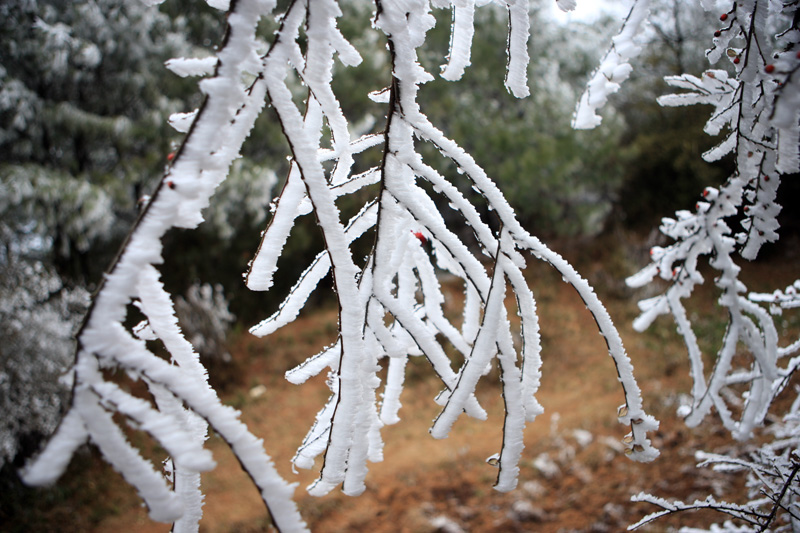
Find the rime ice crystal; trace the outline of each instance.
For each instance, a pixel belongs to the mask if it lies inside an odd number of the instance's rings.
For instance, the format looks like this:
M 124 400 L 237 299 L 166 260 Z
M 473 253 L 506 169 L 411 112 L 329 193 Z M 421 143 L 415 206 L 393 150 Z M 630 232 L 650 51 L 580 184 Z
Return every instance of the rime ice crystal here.
M 473 158 L 429 121 L 416 101 L 420 85 L 434 78 L 421 65 L 417 53 L 435 23 L 432 7 L 453 9 L 451 49 L 441 76 L 457 80 L 469 64 L 475 8 L 486 2 L 407 0 L 378 2 L 373 24 L 388 39 L 392 70 L 388 89 L 369 95 L 375 103 L 387 104 L 385 131 L 355 137 L 331 86 L 335 59 L 352 66 L 362 59 L 338 29 L 339 5 L 333 0 L 290 2 L 267 52 L 261 56 L 254 30 L 259 18 L 275 6 L 268 0 L 239 0 L 228 15 L 229 32 L 224 45 L 212 59 L 174 59 L 167 66 L 180 76 L 208 76 L 198 83 L 207 100 L 196 112 L 172 115 L 170 123 L 188 135 L 99 292 L 79 340 L 74 404 L 56 435 L 26 473 L 30 481 L 45 481 L 62 470 L 66 459 L 80 443 L 90 438 L 141 493 L 156 520 L 179 520 L 177 529 L 196 527 L 202 498 L 197 488 L 198 472 L 214 466 L 202 443 L 209 426 L 226 440 L 260 491 L 278 529 L 289 531 L 305 529 L 291 498 L 292 487 L 278 477 L 260 442 L 238 420 L 239 413 L 219 403 L 191 346 L 177 328 L 173 307 L 154 266 L 161 262 L 161 238 L 170 227 L 196 227 L 214 189 L 223 181 L 268 97 L 292 149 L 289 176 L 245 281 L 252 290 L 269 290 L 283 248 L 298 217 L 314 213 L 326 246 L 303 272 L 278 311 L 251 330 L 265 336 L 295 319 L 323 277 L 331 273 L 340 308 L 338 340 L 288 373 L 286 378 L 296 384 L 327 370 L 331 395 L 295 456 L 294 465 L 309 469 L 318 455 L 325 455 L 321 472 L 308 491 L 319 496 L 341 485 L 344 492 L 355 496 L 366 489 L 367 462 L 384 458 L 379 429 L 400 419 L 400 394 L 409 357 L 424 356 L 443 385 L 436 401 L 444 408 L 431 429 L 432 436 L 443 439 L 462 412 L 481 420 L 488 416 L 475 395 L 476 385 L 495 361 L 499 368 L 506 409 L 496 488 L 505 492 L 516 487 L 525 426 L 544 411 L 535 397 L 540 382 L 541 348 L 536 302 L 523 273 L 530 255 L 551 264 L 578 293 L 596 322 L 616 367 L 625 403 L 617 419 L 629 427 L 630 457 L 649 461 L 658 454 L 647 437 L 658 423 L 644 411 L 630 361 L 610 317 L 588 283 L 566 261 L 523 228 L 502 193 Z M 505 88 L 515 97 L 527 96 L 529 0 L 503 0 L 509 21 Z M 149 431 L 172 454 L 174 490 L 138 454 L 113 423 L 110 412 L 122 413 Z M 641 7 L 631 15 L 629 28 L 615 43 L 616 55 L 603 64 L 600 75 L 609 82 L 596 93 L 604 96 L 628 75 L 627 60 L 637 52 L 631 41 L 647 10 Z M 419 142 L 430 143 L 491 206 L 496 225 L 485 219 L 457 187 L 417 152 Z M 100 367 L 120 367 L 151 386 L 156 405 L 133 398 L 103 380 Z M 474 233 L 477 247 L 469 247 L 439 211 L 424 182 L 431 186 Z M 442 273 L 450 273 L 465 292 L 463 315 L 453 320 L 446 312 Z M 345 223 L 337 201 L 340 197 L 378 188 L 379 192 Z M 377 146 L 382 150 L 381 164 L 355 175 L 356 157 Z M 375 245 L 363 263 L 354 258 L 353 243 L 369 232 Z M 137 306 L 147 318 L 133 334 L 124 325 L 129 304 Z M 146 344 L 157 338 L 169 349 L 174 365 L 155 357 Z M 464 364 L 456 370 L 440 339 L 446 338 Z M 508 311 L 517 312 L 523 338 L 516 344 Z M 387 380 L 381 394 L 380 364 L 388 359 Z M 299 105 L 295 77 L 305 88 L 308 97 Z M 516 309 L 505 303 L 509 292 L 516 297 Z M 210 6 L 228 8 L 226 0 L 214 0 Z M 564 0 L 558 6 L 570 10 L 575 2 Z M 593 97 L 592 111 L 602 102 Z
M 348 495 L 363 492 L 367 461 L 382 460 L 381 426 L 400 421 L 400 396 L 408 357 L 425 356 L 444 387 L 436 400 L 444 409 L 431 428 L 432 436 L 443 439 L 462 412 L 482 420 L 487 416 L 475 394 L 475 387 L 495 359 L 500 368 L 506 412 L 496 489 L 506 491 L 516 487 L 525 426 L 543 411 L 535 397 L 540 381 L 541 349 L 535 299 L 523 275 L 528 253 L 553 265 L 585 300 L 607 342 L 619 374 L 629 415 L 619 420 L 631 427 L 631 458 L 648 461 L 658 455 L 646 436 L 658 423 L 644 413 L 630 363 L 614 325 L 593 291 L 569 264 L 522 228 L 501 192 L 469 155 L 428 121 L 417 101 L 419 86 L 433 78 L 419 63 L 417 52 L 435 22 L 429 1 L 380 2 L 374 25 L 388 37 L 393 76 L 387 89 L 368 96 L 377 104 L 388 104 L 385 132 L 352 139 L 347 122 L 329 85 L 335 53 L 347 48 L 334 22 L 340 11 L 331 0 L 316 0 L 307 5 L 293 3 L 285 17 L 275 45 L 264 61 L 269 96 L 292 148 L 291 167 L 286 185 L 245 279 L 252 290 L 269 290 L 279 257 L 296 219 L 314 211 L 327 246 L 304 271 L 274 314 L 250 330 L 257 335 L 267 335 L 296 318 L 323 277 L 332 272 L 340 309 L 338 341 L 286 374 L 291 383 L 303 383 L 312 375 L 327 372 L 331 396 L 295 455 L 294 466 L 310 469 L 316 456 L 325 455 L 319 478 L 308 490 L 321 495 L 341 484 Z M 510 15 L 506 88 L 515 96 L 527 96 L 528 28 L 527 1 L 503 2 Z M 476 2 L 438 2 L 435 6 L 453 9 L 451 48 L 441 76 L 457 80 L 469 64 Z M 430 143 L 465 176 L 493 209 L 503 230 L 495 231 L 457 187 L 417 153 L 418 142 Z M 445 219 L 420 182 L 428 182 L 474 233 L 480 250 L 470 250 Z M 466 294 L 462 320 L 452 320 L 444 314 L 445 294 L 439 278 L 443 272 L 455 277 Z M 335 202 L 339 197 L 361 191 L 377 182 L 380 192 L 345 224 Z M 378 145 L 384 151 L 381 165 L 351 176 L 356 156 Z M 521 346 L 515 345 L 504 297 L 509 291 L 516 295 L 523 336 Z M 367 258 L 358 267 L 350 250 L 355 241 L 370 232 L 376 243 Z M 305 109 L 294 102 L 288 68 L 293 68 L 309 89 Z M 465 362 L 456 370 L 440 339 L 445 338 Z M 383 359 L 389 369 L 381 395 L 378 371 Z M 301 24 L 309 38 L 304 56 L 298 41 Z M 321 163 L 333 160 L 335 164 L 329 172 Z M 489 267 L 480 256 L 490 257 Z
M 682 210 L 663 220 L 659 230 L 673 241 L 671 245 L 651 248 L 651 263 L 626 281 L 631 287 L 641 287 L 659 278 L 668 284 L 662 294 L 638 302 L 642 314 L 633 322 L 636 330 L 645 330 L 661 314 L 671 314 L 687 347 L 693 384 L 691 402 L 678 410 L 689 426 L 696 426 L 714 409 L 734 438 L 746 441 L 763 425 L 772 404 L 797 369 L 800 339 L 780 347 L 777 322 L 761 304 L 769 304 L 774 315 L 794 306 L 794 285 L 770 294 L 747 294 L 737 256 L 752 261 L 764 244 L 778 239 L 778 215 L 781 208 L 776 202 L 777 189 L 782 177 L 800 171 L 798 104 L 800 92 L 797 83 L 800 58 L 796 51 L 800 36 L 792 20 L 797 20 L 798 4 L 755 0 L 729 3 L 720 18 L 725 25 L 715 33 L 707 56 L 712 65 L 727 58 L 730 68 L 708 70 L 699 76 L 687 74 L 665 78 L 668 84 L 685 92 L 659 97 L 661 106 L 707 104 L 715 108 L 703 131 L 722 139 L 702 156 L 710 163 L 732 155 L 737 169 L 720 188 L 707 187 L 692 210 Z M 797 417 L 798 401 L 773 431 L 783 436 L 761 447 L 747 463 L 731 457 L 707 457 L 705 462 L 719 468 L 734 465 L 747 472 L 753 500 L 742 506 L 710 499 L 693 503 L 671 502 L 642 493 L 633 499 L 649 502 L 664 509 L 642 519 L 633 528 L 679 510 L 711 508 L 748 523 L 740 529 L 726 521 L 725 530 L 763 531 L 774 526 L 779 507 L 788 511 L 780 528 L 800 529 L 795 513 L 798 463 L 791 455 L 798 449 Z M 726 310 L 728 321 L 711 369 L 707 370 L 698 338 L 683 302 L 704 279 L 699 268 L 703 257 L 716 272 L 714 282 L 721 293 L 717 303 Z M 767 32 L 784 27 L 774 39 Z M 716 9 L 711 2 L 704 2 L 705 9 Z

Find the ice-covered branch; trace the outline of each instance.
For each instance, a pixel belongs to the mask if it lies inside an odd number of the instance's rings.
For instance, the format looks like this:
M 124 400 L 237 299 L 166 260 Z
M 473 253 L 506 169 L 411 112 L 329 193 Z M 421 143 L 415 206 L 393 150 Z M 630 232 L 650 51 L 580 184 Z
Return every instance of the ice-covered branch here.
M 727 54 L 734 73 L 719 69 L 706 71 L 700 78 L 688 74 L 667 78 L 667 83 L 688 92 L 661 97 L 658 102 L 666 106 L 710 104 L 714 109 L 704 131 L 712 135 L 723 134 L 723 141 L 702 156 L 708 161 L 715 161 L 729 154 L 733 155 L 738 169 L 721 188 L 705 188 L 693 212 L 678 211 L 675 218 L 663 218 L 661 232 L 675 241 L 670 246 L 651 248 L 652 263 L 627 281 L 633 287 L 643 286 L 658 277 L 669 284 L 664 294 L 639 302 L 642 313 L 633 325 L 640 330 L 647 328 L 658 315 L 673 314 L 688 348 L 694 382 L 692 405 L 681 410 L 690 425 L 697 425 L 713 406 L 717 409 L 726 426 L 738 439 L 748 438 L 764 418 L 775 394 L 781 390 L 788 366 L 781 368 L 776 326 L 767 312 L 753 302 L 764 301 L 758 298 L 747 300 L 745 287 L 739 278 L 741 268 L 734 257 L 754 258 L 763 244 L 777 239 L 779 205 L 774 202 L 782 174 L 799 170 L 796 166 L 778 168 L 778 155 L 784 150 L 783 165 L 792 158 L 778 142 L 781 135 L 796 135 L 798 123 L 779 132 L 770 120 L 777 83 L 774 65 L 766 63 L 770 40 L 766 34 L 769 14 L 767 2 L 733 4 L 733 10 L 720 17 L 726 26 L 717 32 L 709 57 L 713 60 L 721 59 L 720 48 L 741 40 L 743 47 Z M 730 321 L 710 375 L 706 375 L 701 350 L 681 301 L 692 295 L 695 286 L 705 281 L 698 270 L 703 256 L 718 273 L 715 284 L 723 291 L 718 303 L 728 311 Z M 743 410 L 735 415 L 721 391 L 734 381 L 741 384 L 744 375 L 749 375 L 750 390 L 744 395 Z M 744 374 L 733 364 L 739 342 L 745 345 L 753 358 L 754 371 Z M 742 216 L 740 233 L 732 227 L 734 216 Z M 796 155 L 799 146 L 795 143 L 790 152 Z
M 632 501 L 650 503 L 662 509 L 649 514 L 627 528 L 634 530 L 670 514 L 701 509 L 713 510 L 745 524 L 740 526 L 729 520 L 724 523 L 721 530 L 717 525 L 710 529 L 684 528 L 680 531 L 699 533 L 709 531 L 740 531 L 744 532 L 765 531 L 796 531 L 800 521 L 800 510 L 798 506 L 800 462 L 795 454 L 790 454 L 789 449 L 797 445 L 797 422 L 789 422 L 791 437 L 777 446 L 769 444 L 754 452 L 748 460 L 703 453 L 697 454 L 701 462 L 698 467 L 711 467 L 721 472 L 735 473 L 744 471 L 747 475 L 747 484 L 750 501 L 742 505 L 719 500 L 711 496 L 689 503 L 678 501 L 670 501 L 644 493 L 633 495 Z
M 650 503 L 664 509 L 650 514 L 628 527 L 628 530 L 634 530 L 665 516 L 680 512 L 703 509 L 710 509 L 744 521 L 753 526 L 760 526 L 769 516 L 747 506 L 741 506 L 718 501 L 710 496 L 703 500 L 697 500 L 691 503 L 686 503 L 678 501 L 673 502 L 644 493 L 640 493 L 632 497 L 632 501 Z M 726 521 L 725 531 L 748 533 L 756 531 L 764 531 L 764 529 L 753 529 L 747 526 L 738 527 Z M 691 531 L 700 531 L 695 528 Z
M 277 528 L 286 532 L 306 529 L 291 498 L 294 489 L 277 474 L 260 441 L 238 420 L 239 412 L 223 405 L 207 382 L 205 370 L 178 327 L 170 295 L 164 291 L 155 265 L 161 264 L 162 237 L 173 227 L 194 227 L 202 221 L 201 211 L 216 187 L 224 179 L 264 104 L 265 84 L 244 85 L 245 73 L 260 72 L 255 32 L 259 19 L 274 7 L 262 0 L 240 0 L 228 15 L 228 28 L 224 44 L 216 55 L 214 75 L 199 82 L 206 98 L 201 108 L 180 127 L 189 131 L 167 172 L 128 237 L 118 257 L 101 284 L 78 336 L 79 347 L 74 367 L 73 400 L 69 412 L 41 454 L 23 469 L 23 479 L 32 484 L 50 483 L 62 473 L 76 447 L 89 440 L 98 447 L 104 456 L 140 493 L 155 520 L 176 522 L 175 531 L 197 531 L 203 498 L 199 491 L 199 473 L 215 467 L 209 452 L 203 448 L 208 425 L 227 441 L 258 489 Z M 111 416 L 117 412 L 151 435 L 171 455 L 173 487 L 134 449 Z M 102 369 L 123 369 L 131 379 L 143 381 L 149 388 L 155 402 L 133 397 L 105 378 Z M 133 334 L 125 325 L 136 307 L 145 319 Z M 159 357 L 146 342 L 160 341 L 171 357 L 171 364 Z M 198 73 L 190 61 L 183 61 L 182 72 Z
M 599 65 L 592 75 L 586 89 L 580 98 L 573 119 L 573 127 L 577 129 L 593 129 L 601 123 L 601 117 L 595 113 L 606 104 L 609 95 L 616 93 L 622 84 L 629 76 L 633 68 L 630 63 L 640 52 L 642 48 L 637 39 L 642 32 L 648 18 L 650 0 L 635 0 L 619 34 L 612 39 L 612 44 Z
M 703 104 L 714 107 L 704 131 L 723 139 L 702 157 L 710 163 L 731 156 L 737 169 L 720 188 L 706 187 L 693 210 L 679 210 L 673 218 L 663 218 L 660 229 L 673 243 L 651 248 L 651 263 L 626 281 L 635 288 L 660 280 L 667 285 L 661 294 L 638 302 L 641 312 L 633 326 L 644 331 L 661 314 L 671 314 L 687 347 L 693 384 L 691 403 L 678 409 L 691 427 L 699 424 L 714 408 L 734 439 L 747 440 L 763 425 L 778 394 L 785 390 L 799 364 L 797 358 L 788 358 L 800 348 L 797 338 L 781 347 L 781 325 L 773 316 L 796 306 L 795 285 L 767 294 L 749 292 L 740 278 L 741 259 L 754 260 L 763 244 L 777 240 L 779 206 L 775 200 L 782 177 L 800 171 L 797 70 L 800 63 L 797 3 L 755 1 L 730 3 L 730 9 L 719 14 L 720 27 L 714 31 L 712 46 L 706 54 L 712 64 L 727 60 L 730 65 L 704 72 L 699 76 L 688 74 L 666 78 L 668 84 L 685 92 L 658 98 L 664 107 Z M 748 461 L 736 457 L 704 456 L 705 462 L 717 469 L 747 471 L 751 500 L 742 506 L 709 499 L 691 504 L 673 503 L 643 494 L 635 498 L 664 508 L 632 526 L 637 527 L 666 514 L 690 509 L 711 508 L 747 523 L 742 527 L 726 521 L 725 531 L 797 530 L 800 525 L 797 510 L 797 401 L 786 414 L 770 416 L 784 419 L 770 428 L 776 439 L 762 446 Z M 713 367 L 706 370 L 704 354 L 684 302 L 704 280 L 701 271 L 704 257 L 715 272 L 714 282 L 721 292 L 718 303 L 727 316 L 727 327 L 717 346 Z M 773 38 L 768 32 L 777 29 L 781 32 Z
M 348 495 L 365 490 L 366 461 L 382 460 L 381 426 L 399 421 L 400 396 L 408 357 L 423 356 L 444 388 L 435 400 L 444 408 L 431 429 L 432 436 L 443 439 L 462 412 L 482 420 L 487 417 L 475 394 L 477 383 L 497 361 L 506 410 L 496 489 L 509 490 L 515 487 L 523 448 L 523 428 L 543 411 L 535 397 L 540 381 L 541 349 L 535 299 L 525 278 L 526 253 L 552 264 L 583 298 L 608 344 L 626 400 L 617 414 L 620 421 L 632 428 L 625 440 L 631 458 L 648 461 L 657 455 L 646 435 L 658 423 L 644 411 L 629 359 L 608 314 L 591 288 L 566 261 L 524 230 L 497 186 L 468 154 L 428 121 L 417 100 L 420 85 L 433 78 L 419 63 L 418 51 L 435 22 L 429 1 L 378 2 L 374 23 L 387 37 L 392 70 L 385 90 L 369 95 L 374 102 L 387 105 L 385 130 L 352 140 L 343 113 L 329 85 L 341 36 L 335 25 L 339 7 L 331 0 L 292 2 L 263 65 L 269 96 L 292 148 L 291 170 L 246 278 L 250 289 L 269 290 L 279 255 L 297 218 L 314 213 L 326 246 L 302 273 L 277 312 L 250 331 L 264 336 L 295 319 L 324 276 L 331 272 L 340 309 L 338 341 L 286 374 L 294 384 L 326 371 L 331 394 L 293 460 L 297 467 L 310 468 L 316 456 L 325 456 L 319 479 L 308 489 L 314 494 L 322 494 L 341 484 Z M 506 85 L 515 96 L 526 95 L 528 20 L 526 1 L 505 3 L 509 12 L 508 71 Z M 475 2 L 452 2 L 453 20 L 450 54 L 442 76 L 456 80 L 469 64 Z M 496 218 L 488 221 L 452 181 L 418 153 L 418 143 L 431 143 L 489 203 Z M 447 290 L 438 277 L 446 271 L 466 293 L 462 317 L 449 318 L 443 310 Z M 356 191 L 363 197 L 375 193 L 345 225 L 336 200 Z M 380 166 L 353 174 L 360 153 L 379 147 L 383 150 Z M 369 234 L 375 241 L 371 252 L 362 263 L 354 261 L 352 245 Z M 301 105 L 294 96 L 291 69 L 307 86 L 307 99 Z M 466 226 L 474 232 L 475 245 L 467 244 L 454 228 Z M 517 345 L 509 315 L 517 313 L 523 340 Z M 309 39 L 305 52 L 299 44 L 301 25 Z M 516 310 L 506 302 L 509 289 L 515 298 Z M 379 372 L 384 360 L 388 368 L 384 383 Z M 446 217 L 440 207 L 443 202 L 451 207 Z M 378 390 L 383 384 L 382 403 Z

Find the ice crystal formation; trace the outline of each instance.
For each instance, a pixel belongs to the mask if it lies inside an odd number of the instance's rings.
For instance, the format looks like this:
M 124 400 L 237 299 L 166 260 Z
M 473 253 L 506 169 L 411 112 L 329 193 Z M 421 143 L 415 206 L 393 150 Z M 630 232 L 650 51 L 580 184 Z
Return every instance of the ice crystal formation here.
M 293 0 L 278 16 L 281 25 L 267 44 L 255 32 L 260 18 L 277 16 L 271 0 L 209 1 L 227 12 L 228 33 L 214 58 L 176 58 L 167 67 L 180 76 L 198 76 L 205 101 L 195 112 L 172 116 L 171 123 L 187 135 L 104 280 L 79 333 L 71 407 L 47 446 L 22 472 L 26 482 L 43 485 L 58 478 L 77 447 L 90 440 L 138 491 L 155 520 L 176 521 L 176 531 L 196 531 L 201 513 L 200 473 L 215 467 L 204 441 L 210 427 L 228 443 L 262 495 L 275 526 L 283 532 L 306 529 L 292 499 L 293 487 L 280 478 L 262 444 L 210 388 L 196 352 L 178 328 L 172 300 L 160 281 L 162 238 L 169 228 L 197 226 L 215 188 L 223 181 L 265 104 L 272 105 L 290 147 L 290 171 L 245 281 L 252 290 L 269 290 L 283 248 L 298 217 L 314 216 L 324 239 L 324 248 L 301 275 L 278 311 L 251 330 L 265 336 L 295 319 L 322 278 L 330 273 L 339 307 L 338 341 L 286 374 L 296 384 L 327 371 L 331 395 L 293 460 L 297 467 L 309 468 L 321 454 L 324 464 L 310 492 L 319 496 L 339 486 L 352 496 L 364 490 L 368 461 L 382 460 L 381 426 L 397 422 L 406 363 L 411 355 L 424 357 L 443 385 L 437 401 L 443 408 L 430 429 L 434 438 L 444 438 L 462 413 L 481 419 L 486 417 L 474 389 L 492 363 L 499 368 L 505 406 L 502 446 L 493 462 L 499 468 L 495 487 L 504 492 L 516 487 L 525 426 L 543 411 L 535 397 L 540 381 L 541 349 L 535 297 L 523 273 L 529 260 L 549 263 L 580 295 L 596 322 L 616 366 L 625 402 L 614 415 L 630 430 L 624 438 L 631 459 L 649 461 L 658 455 L 646 436 L 658 423 L 645 413 L 629 359 L 611 319 L 588 283 L 562 258 L 523 228 L 498 188 L 474 159 L 428 120 L 417 98 L 419 87 L 433 77 L 421 65 L 417 54 L 435 23 L 432 9 L 451 9 L 453 24 L 449 55 L 440 75 L 457 81 L 470 63 L 475 8 L 507 9 L 508 25 L 506 89 L 515 97 L 527 97 L 529 16 L 527 0 L 505 1 L 489 8 L 476 1 L 377 1 L 372 25 L 385 38 L 391 65 L 385 88 L 368 96 L 386 112 L 382 131 L 355 134 L 332 89 L 335 61 L 351 67 L 362 59 L 336 25 L 342 11 L 335 0 Z M 115 414 L 151 435 L 171 456 L 168 481 L 126 439 L 114 418 Z M 464 293 L 463 313 L 455 319 L 444 314 L 443 272 L 455 279 Z M 153 402 L 134 397 L 106 377 L 108 369 L 120 369 L 148 386 Z M 463 182 L 482 195 L 492 216 L 482 216 L 464 193 Z M 346 197 L 364 202 L 361 209 L 346 218 L 337 200 Z M 358 240 L 373 242 L 365 259 L 357 258 L 353 247 Z M 425 144 L 436 148 L 438 160 L 424 160 L 418 147 Z M 362 155 L 378 151 L 377 165 L 362 168 Z M 518 315 L 522 336 L 516 343 L 510 314 Z M 458 170 L 456 184 L 441 169 L 449 164 Z M 171 363 L 155 355 L 156 345 L 169 351 Z M 133 330 L 126 326 L 128 318 L 144 317 Z M 379 370 L 384 359 L 388 369 L 384 383 Z M 627 41 L 615 43 L 624 59 Z M 475 238 L 465 241 L 463 228 L 468 228 Z
M 679 210 L 674 217 L 663 219 L 659 229 L 672 243 L 650 249 L 651 263 L 626 281 L 634 288 L 660 281 L 659 294 L 639 302 L 641 313 L 633 325 L 638 331 L 648 328 L 659 315 L 671 315 L 688 349 L 692 380 L 691 401 L 678 410 L 689 426 L 697 426 L 714 410 L 735 439 L 748 440 L 762 426 L 776 398 L 788 385 L 800 362 L 800 339 L 783 339 L 777 319 L 785 309 L 797 308 L 798 282 L 769 294 L 750 293 L 740 277 L 741 259 L 754 260 L 764 244 L 778 240 L 778 215 L 782 207 L 775 202 L 780 180 L 794 178 L 800 169 L 800 13 L 797 2 L 751 0 L 740 2 L 701 2 L 702 6 L 718 15 L 718 26 L 709 30 L 710 46 L 705 55 L 714 67 L 698 75 L 686 74 L 666 78 L 668 85 L 684 92 L 660 97 L 662 106 L 711 105 L 712 113 L 703 130 L 710 135 L 722 135 L 722 140 L 702 156 L 709 163 L 731 156 L 736 170 L 719 188 L 704 188 L 693 210 Z M 701 464 L 725 471 L 746 471 L 752 499 L 742 506 L 710 498 L 692 503 L 672 502 L 642 493 L 634 499 L 648 502 L 663 508 L 632 526 L 636 527 L 681 510 L 711 508 L 739 520 L 712 527 L 711 531 L 800 531 L 798 500 L 798 448 L 800 441 L 797 422 L 799 402 L 795 400 L 786 413 L 776 413 L 782 420 L 771 428 L 774 438 L 746 459 L 704 454 Z M 648 15 L 648 0 L 638 0 L 623 29 L 593 77 L 575 115 L 576 127 L 594 127 L 601 119 L 594 113 L 632 70 L 626 61 L 636 56 L 638 48 L 624 45 L 627 36 L 640 34 Z M 700 269 L 705 257 L 715 274 L 714 282 L 720 293 L 717 303 L 727 314 L 727 326 L 709 369 L 685 302 L 705 279 Z

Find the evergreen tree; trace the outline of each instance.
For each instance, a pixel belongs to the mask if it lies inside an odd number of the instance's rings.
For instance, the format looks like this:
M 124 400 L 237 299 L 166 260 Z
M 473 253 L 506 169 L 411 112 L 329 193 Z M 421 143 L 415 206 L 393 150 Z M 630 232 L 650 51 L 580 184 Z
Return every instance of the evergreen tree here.
M 138 212 L 137 204 L 167 162 L 171 142 L 177 137 L 166 121 L 170 114 L 181 109 L 194 88 L 164 70 L 163 62 L 173 56 L 193 52 L 189 38 L 202 37 L 198 29 L 191 33 L 188 20 L 168 15 L 137 2 L 102 0 L 76 2 L 11 0 L 0 4 L 0 144 L 0 337 L 4 339 L 0 354 L 0 464 L 31 454 L 40 438 L 53 432 L 69 387 L 57 378 L 68 369 L 75 348 L 71 338 L 89 303 L 85 286 L 94 284 Z M 205 23 L 206 33 L 213 25 L 208 8 L 200 11 L 190 24 Z

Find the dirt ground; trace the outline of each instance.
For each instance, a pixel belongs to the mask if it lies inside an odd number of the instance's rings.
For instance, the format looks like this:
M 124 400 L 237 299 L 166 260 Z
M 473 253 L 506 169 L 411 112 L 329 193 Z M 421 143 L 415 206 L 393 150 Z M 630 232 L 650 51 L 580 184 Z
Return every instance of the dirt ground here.
M 680 393 L 689 390 L 688 361 L 671 322 L 665 318 L 645 334 L 635 333 L 629 326 L 636 313 L 635 295 L 604 297 L 634 363 L 648 410 L 662 422 L 653 439 L 662 456 L 650 465 L 631 462 L 622 452 L 620 440 L 628 430 L 616 422 L 617 407 L 623 402 L 612 361 L 589 313 L 574 292 L 546 267 L 531 271 L 531 285 L 538 299 L 543 339 L 543 380 L 538 397 L 546 412 L 527 428 L 518 489 L 503 495 L 492 488 L 497 471 L 485 459 L 500 450 L 503 405 L 495 371 L 479 386 L 478 397 L 491 416 L 487 422 L 459 418 L 449 439 L 433 440 L 427 431 L 438 410 L 432 399 L 440 390 L 422 358 L 413 361 L 402 400 L 401 423 L 383 429 L 385 461 L 371 465 L 365 494 L 355 498 L 336 493 L 319 498 L 308 496 L 303 489 L 316 478 L 316 471 L 292 472 L 290 459 L 328 395 L 323 377 L 297 387 L 283 380 L 283 372 L 331 341 L 337 329 L 334 310 L 319 310 L 262 341 L 242 332 L 231 343 L 238 379 L 223 397 L 242 411 L 242 419 L 261 438 L 284 478 L 298 483 L 295 495 L 300 511 L 314 532 L 516 532 L 620 531 L 656 508 L 630 502 L 631 496 L 645 490 L 662 497 L 692 500 L 710 495 L 736 500 L 743 490 L 738 480 L 695 469 L 695 451 L 727 452 L 732 444 L 726 432 L 711 418 L 699 428 L 688 429 L 675 415 Z M 267 531 L 271 526 L 258 494 L 222 441 L 213 434 L 209 442 L 219 467 L 202 477 L 206 500 L 201 531 L 208 533 Z M 106 466 L 95 458 L 91 476 L 116 480 L 103 490 L 108 503 L 105 514 L 91 521 L 91 532 L 169 532 L 170 525 L 151 523 L 135 494 Z M 643 531 L 667 531 L 679 525 L 705 525 L 721 517 L 700 513 L 683 513 L 659 521 Z M 600 294 L 619 292 L 619 287 L 602 287 L 604 276 L 589 265 L 584 270 L 599 285 Z M 74 530 L 65 518 L 62 531 Z M 723 326 L 709 322 L 709 331 Z

